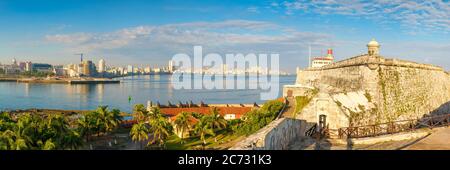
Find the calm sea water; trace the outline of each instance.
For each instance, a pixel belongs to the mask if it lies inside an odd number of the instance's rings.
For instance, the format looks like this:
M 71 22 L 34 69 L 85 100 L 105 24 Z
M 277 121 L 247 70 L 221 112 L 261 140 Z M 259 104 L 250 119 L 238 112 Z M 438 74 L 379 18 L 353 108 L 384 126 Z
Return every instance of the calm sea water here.
M 195 103 L 202 101 L 206 103 L 264 103 L 260 99 L 260 93 L 264 90 L 249 90 L 249 89 L 235 90 L 175 90 L 172 85 L 171 81 L 172 75 L 143 75 L 139 76 L 134 76 L 119 78 L 122 82 L 119 84 L 97 84 L 79 85 L 57 84 L 33 84 L 10 82 L 0 82 L 0 110 L 39 108 L 52 109 L 81 110 L 87 110 L 94 109 L 100 105 L 107 105 L 113 108 L 117 108 L 123 111 L 131 111 L 132 105 L 139 103 L 145 104 L 149 99 L 154 102 L 158 101 L 162 104 L 167 104 L 169 100 L 173 105 L 181 101 L 184 103 L 191 100 Z M 280 76 L 279 96 L 282 96 L 282 86 L 288 84 L 293 84 L 295 81 L 295 76 Z M 132 99 L 131 103 L 127 100 L 130 95 Z

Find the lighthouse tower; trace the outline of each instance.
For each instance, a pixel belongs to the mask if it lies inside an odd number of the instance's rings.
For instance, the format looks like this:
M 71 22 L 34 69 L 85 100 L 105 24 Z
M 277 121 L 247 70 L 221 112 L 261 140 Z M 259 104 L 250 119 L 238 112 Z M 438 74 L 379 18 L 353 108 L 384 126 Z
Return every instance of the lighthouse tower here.
M 333 51 L 330 47 L 327 51 L 327 55 L 326 58 L 332 60 L 334 60 Z

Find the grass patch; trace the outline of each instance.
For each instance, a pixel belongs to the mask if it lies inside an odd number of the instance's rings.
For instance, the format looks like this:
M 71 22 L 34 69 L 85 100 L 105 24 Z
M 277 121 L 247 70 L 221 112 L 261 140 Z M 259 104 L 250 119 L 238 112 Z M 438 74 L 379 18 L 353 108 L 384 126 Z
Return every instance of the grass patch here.
M 210 136 L 210 135 L 206 137 L 206 142 L 205 149 L 226 149 L 232 146 L 233 140 L 234 141 L 240 137 L 239 135 L 235 135 L 233 132 L 226 130 L 222 130 L 217 132 L 216 136 Z M 201 138 L 199 137 L 192 137 L 183 139 L 183 144 L 182 142 L 181 144 L 182 139 L 180 138 L 176 135 L 171 135 L 168 139 L 166 143 L 166 149 L 171 150 L 190 150 L 201 149 L 203 146 L 203 141 L 199 139 Z
M 311 98 L 307 96 L 298 96 L 294 99 L 296 100 L 296 104 L 295 113 L 297 113 L 301 111 L 308 103 L 309 105 L 309 101 L 310 102 L 312 98 Z

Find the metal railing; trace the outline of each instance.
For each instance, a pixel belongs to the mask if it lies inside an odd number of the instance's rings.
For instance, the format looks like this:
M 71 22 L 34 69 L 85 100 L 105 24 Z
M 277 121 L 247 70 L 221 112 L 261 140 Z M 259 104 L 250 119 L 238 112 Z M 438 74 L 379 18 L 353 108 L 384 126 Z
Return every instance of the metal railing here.
M 420 119 L 414 119 L 398 121 L 378 124 L 362 126 L 352 127 L 347 127 L 338 129 L 338 135 L 340 139 L 349 138 L 355 138 L 370 137 L 377 136 L 402 132 L 410 131 L 422 128 L 433 128 L 443 126 L 450 126 L 450 114 L 444 114 L 442 115 L 437 115 L 424 117 Z
M 284 100 L 283 104 L 284 102 L 284 104 L 282 108 L 278 113 L 276 118 L 275 119 L 275 120 L 280 119 L 287 106 L 289 103 L 287 99 L 287 97 L 285 97 Z

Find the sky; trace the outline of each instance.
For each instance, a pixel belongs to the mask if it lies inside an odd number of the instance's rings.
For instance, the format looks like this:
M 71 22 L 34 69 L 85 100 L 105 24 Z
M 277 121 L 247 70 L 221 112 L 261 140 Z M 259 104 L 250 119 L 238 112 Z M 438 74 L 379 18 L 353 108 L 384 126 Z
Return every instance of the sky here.
M 77 53 L 85 53 L 85 58 L 96 62 L 101 59 L 106 59 L 107 65 L 120 66 L 132 65 L 141 66 L 165 66 L 174 55 L 180 53 L 192 54 L 194 45 L 203 46 L 204 53 L 218 53 L 224 55 L 230 53 L 266 53 L 270 54 L 275 53 L 280 55 L 280 66 L 283 71 L 294 72 L 296 67 L 306 67 L 308 62 L 308 46 L 311 45 L 313 56 L 324 55 L 327 48 L 333 48 L 336 59 L 340 60 L 358 55 L 367 53 L 366 44 L 374 37 L 381 45 L 380 54 L 389 58 L 396 58 L 437 65 L 450 71 L 450 0 L 428 0 L 424 1 L 410 0 L 381 0 L 377 1 L 361 0 L 247 0 L 243 1 L 235 0 L 128 0 L 0 0 L 0 63 L 10 63 L 14 57 L 19 61 L 31 61 L 35 63 L 66 64 L 80 62 Z

